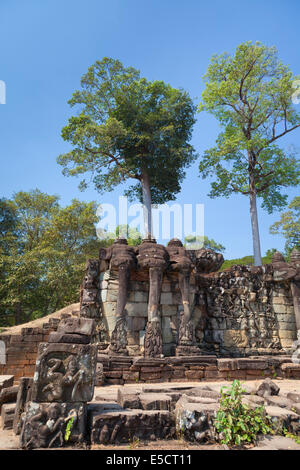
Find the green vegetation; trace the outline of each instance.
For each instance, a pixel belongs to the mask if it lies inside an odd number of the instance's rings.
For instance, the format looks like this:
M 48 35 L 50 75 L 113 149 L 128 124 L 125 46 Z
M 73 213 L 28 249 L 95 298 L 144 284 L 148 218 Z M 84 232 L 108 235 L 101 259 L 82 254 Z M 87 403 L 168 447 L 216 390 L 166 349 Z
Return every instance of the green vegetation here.
M 224 271 L 223 270 L 235 265 L 254 265 L 254 257 L 249 255 L 241 258 L 233 259 L 229 260 L 225 260 L 220 269 L 220 271 Z M 262 265 L 271 263 L 272 261 L 272 257 L 275 251 L 277 251 L 276 249 L 272 249 L 267 251 L 265 256 L 263 257 L 262 258 Z
M 292 250 L 295 246 L 300 251 L 300 196 L 294 198 L 291 202 L 288 207 L 290 210 L 281 214 L 280 221 L 274 223 L 270 228 L 270 233 L 283 235 L 286 240 L 285 249 L 285 254 L 288 258 Z
M 83 276 L 86 260 L 92 257 L 97 257 L 99 245 L 96 234 L 95 225 L 97 221 L 95 202 L 87 203 L 73 199 L 70 205 L 63 208 L 58 205 L 59 196 L 52 196 L 37 190 L 26 192 L 19 192 L 10 200 L 0 200 L 0 326 L 9 326 L 26 322 L 53 312 L 71 303 L 79 302 L 79 289 Z
M 132 67 L 125 68 L 120 61 L 109 58 L 105 58 L 91 66 L 81 80 L 81 90 L 74 92 L 69 104 L 78 108 L 79 113 L 69 119 L 69 124 L 62 129 L 62 138 L 72 144 L 73 150 L 58 157 L 58 163 L 63 166 L 63 174 L 71 176 L 85 174 L 90 175 L 89 183 L 83 178 L 79 188 L 84 189 L 91 182 L 99 192 L 111 190 L 128 179 L 133 179 L 136 183 L 125 193 L 132 198 L 136 197 L 144 204 L 145 216 L 145 235 L 151 234 L 151 203 L 158 204 L 174 199 L 180 190 L 180 185 L 185 175 L 184 170 L 198 157 L 189 142 L 192 136 L 192 128 L 195 122 L 195 107 L 187 92 L 173 88 L 162 81 L 150 81 L 140 77 L 140 72 Z
M 189 235 L 185 237 L 185 241 L 184 246 L 189 249 L 197 249 L 202 248 L 207 249 L 211 249 L 217 252 L 224 252 L 226 248 L 223 245 L 216 242 L 212 239 L 210 239 L 206 236 L 203 237 L 191 235 Z
M 296 111 L 291 98 L 294 90 L 293 85 L 295 78 L 289 68 L 280 62 L 275 48 L 256 43 L 247 42 L 238 46 L 233 57 L 225 53 L 213 56 L 205 77 L 205 89 L 202 94 L 202 101 L 199 106 L 199 112 L 207 111 L 216 117 L 223 129 L 217 138 L 215 147 L 205 151 L 199 165 L 200 175 L 204 178 L 209 176 L 213 178 L 210 195 L 213 198 L 223 196 L 227 198 L 234 193 L 246 195 L 249 199 L 253 243 L 254 265 L 262 265 L 257 210 L 257 198 L 261 198 L 263 207 L 271 214 L 274 209 L 281 209 L 286 205 L 287 195 L 282 194 L 282 189 L 291 186 L 297 186 L 300 181 L 300 167 L 293 151 L 285 151 L 277 145 L 279 139 L 296 129 L 300 126 L 300 116 Z
M 234 380 L 231 387 L 222 387 L 221 392 L 220 408 L 217 412 L 215 424 L 216 429 L 219 434 L 219 439 L 222 444 L 226 444 L 230 446 L 254 443 L 259 434 L 273 434 L 273 425 L 270 417 L 266 416 L 263 405 L 252 410 L 248 405 L 242 403 L 243 391 L 242 386 L 238 380 Z

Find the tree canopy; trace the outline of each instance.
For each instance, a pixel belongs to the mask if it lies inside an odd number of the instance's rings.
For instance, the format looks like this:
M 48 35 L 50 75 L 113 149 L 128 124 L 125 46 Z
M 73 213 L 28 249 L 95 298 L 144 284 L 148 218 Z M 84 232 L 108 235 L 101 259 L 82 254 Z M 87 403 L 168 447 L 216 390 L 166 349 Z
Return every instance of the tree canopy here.
M 96 202 L 86 203 L 73 199 L 69 206 L 62 208 L 58 204 L 59 196 L 51 196 L 38 190 L 26 192 L 19 192 L 9 201 L 1 200 L 0 209 L 0 280 L 0 325 L 18 324 L 48 314 L 73 302 L 79 301 L 79 288 L 83 277 L 86 260 L 90 257 L 98 257 L 98 243 L 95 226 L 97 221 L 96 212 Z M 6 224 L 3 224 L 3 216 L 8 210 L 12 219 L 6 219 Z
M 210 239 L 206 236 L 200 237 L 202 236 L 189 235 L 185 237 L 185 241 L 184 246 L 189 249 L 198 249 L 200 248 L 211 249 L 217 252 L 224 252 L 226 248 L 221 244 L 216 242 L 212 239 Z
M 137 181 L 124 193 L 132 198 L 137 197 L 144 205 L 147 211 L 146 230 L 151 229 L 151 203 L 158 204 L 174 199 L 180 189 L 180 185 L 185 175 L 185 169 L 195 160 L 197 156 L 190 142 L 196 109 L 187 92 L 172 87 L 162 81 L 149 81 L 141 77 L 139 71 L 131 67 L 124 67 L 120 61 L 109 58 L 105 58 L 91 66 L 81 80 L 81 91 L 75 91 L 69 103 L 72 107 L 76 106 L 79 114 L 71 117 L 67 126 L 62 129 L 62 138 L 72 144 L 72 150 L 58 157 L 58 163 L 63 166 L 63 173 L 70 176 L 85 175 L 80 184 L 80 188 L 84 190 L 90 182 L 99 192 L 110 191 L 128 179 Z
M 282 193 L 282 188 L 299 185 L 300 179 L 300 167 L 294 151 L 286 151 L 278 146 L 279 139 L 300 127 L 300 116 L 292 102 L 292 96 L 294 92 L 293 84 L 295 79 L 290 69 L 279 61 L 276 49 L 257 43 L 246 42 L 238 46 L 233 57 L 226 53 L 213 56 L 205 77 L 205 88 L 202 94 L 202 101 L 199 106 L 199 112 L 207 111 L 216 117 L 223 128 L 217 139 L 214 147 L 205 151 L 199 165 L 200 173 L 203 178 L 213 176 L 210 197 L 229 196 L 234 192 L 249 196 L 250 202 L 250 209 L 255 265 L 261 264 L 261 257 L 256 198 L 261 198 L 263 207 L 270 213 L 275 209 L 281 209 L 286 205 L 287 195 Z

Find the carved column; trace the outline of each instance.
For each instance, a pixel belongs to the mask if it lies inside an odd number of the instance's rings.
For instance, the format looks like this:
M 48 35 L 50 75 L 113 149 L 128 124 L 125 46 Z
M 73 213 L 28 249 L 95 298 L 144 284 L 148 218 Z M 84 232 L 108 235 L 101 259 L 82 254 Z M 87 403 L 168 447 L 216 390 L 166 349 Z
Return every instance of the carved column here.
M 114 243 L 113 246 L 105 250 L 103 248 L 100 252 L 100 258 L 106 260 L 110 260 L 110 270 L 117 270 L 118 286 L 118 291 L 116 311 L 116 324 L 111 336 L 110 344 L 108 348 L 108 353 L 120 355 L 128 355 L 127 346 L 127 319 L 125 307 L 127 302 L 128 293 L 130 278 L 130 270 L 134 268 L 136 264 L 135 249 L 127 244 L 127 240 L 123 238 L 117 238 Z
M 148 321 L 146 327 L 144 346 L 144 353 L 145 357 L 160 357 L 163 353 L 163 347 L 161 327 L 161 321 L 159 307 L 163 273 L 167 266 L 168 258 L 168 254 L 164 246 L 157 244 L 154 239 L 145 239 L 138 248 L 138 264 L 143 269 L 149 269 L 149 289 L 148 312 Z

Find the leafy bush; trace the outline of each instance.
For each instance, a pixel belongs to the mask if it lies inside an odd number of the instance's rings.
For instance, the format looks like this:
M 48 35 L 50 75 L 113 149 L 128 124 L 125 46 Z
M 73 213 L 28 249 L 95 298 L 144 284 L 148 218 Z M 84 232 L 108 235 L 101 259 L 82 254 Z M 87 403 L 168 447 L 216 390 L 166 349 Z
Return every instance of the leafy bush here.
M 220 442 L 229 445 L 238 445 L 255 442 L 258 434 L 273 434 L 272 421 L 266 414 L 263 406 L 252 409 L 247 405 L 242 403 L 242 395 L 244 391 L 239 381 L 234 379 L 231 387 L 221 387 L 221 393 L 220 408 L 217 413 L 215 421 L 215 426 L 218 433 Z

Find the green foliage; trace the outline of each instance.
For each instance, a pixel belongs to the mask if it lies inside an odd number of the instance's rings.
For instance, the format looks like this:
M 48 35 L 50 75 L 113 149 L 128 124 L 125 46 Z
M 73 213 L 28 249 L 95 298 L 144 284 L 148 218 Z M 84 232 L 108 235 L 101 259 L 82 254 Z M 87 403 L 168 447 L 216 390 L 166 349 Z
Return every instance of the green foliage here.
M 237 445 L 241 445 L 254 442 L 259 434 L 272 434 L 273 430 L 271 418 L 266 415 L 263 407 L 251 408 L 247 405 L 242 403 L 242 395 L 244 390 L 238 380 L 234 380 L 231 387 L 222 387 L 221 392 L 220 408 L 217 412 L 215 423 L 216 430 L 219 434 L 219 439 L 222 444 L 226 444 L 232 446 Z
M 37 190 L 26 192 L 20 192 L 14 195 L 13 199 L 6 202 L 13 211 L 14 217 L 9 227 L 2 231 L 0 246 L 0 325 L 7 326 L 22 323 L 53 312 L 79 299 L 79 287 L 82 280 L 86 260 L 90 257 L 98 257 L 98 244 L 95 227 L 97 221 L 96 212 L 96 202 L 86 203 L 74 199 L 70 205 L 64 208 L 59 207 L 57 196 L 50 196 Z
M 284 236 L 286 240 L 285 249 L 285 253 L 288 257 L 294 246 L 300 251 L 300 196 L 296 196 L 291 202 L 288 207 L 290 210 L 281 214 L 280 221 L 274 223 L 270 228 L 270 233 L 275 234 L 280 234 Z
M 73 417 L 69 420 L 68 421 L 66 427 L 64 439 L 66 441 L 68 441 L 70 437 L 74 421 L 74 417 Z
M 203 237 L 191 235 L 189 235 L 185 237 L 185 242 L 184 246 L 189 249 L 198 249 L 200 248 L 211 249 L 217 252 L 224 252 L 226 248 L 223 245 L 216 242 L 212 239 L 210 239 L 206 236 Z
M 236 265 L 254 265 L 254 257 L 250 255 L 241 258 L 226 260 L 224 262 L 219 270 L 220 271 L 222 271 Z M 268 250 L 266 254 L 262 259 L 262 265 L 271 263 L 272 259 L 272 251 Z
M 195 151 L 189 143 L 192 135 L 192 128 L 195 121 L 195 107 L 187 92 L 173 88 L 162 81 L 150 82 L 140 76 L 140 72 L 131 67 L 126 68 L 120 61 L 109 58 L 105 58 L 91 66 L 81 80 L 81 90 L 74 92 L 69 104 L 78 108 L 79 114 L 70 118 L 68 125 L 62 129 L 62 138 L 72 144 L 73 150 L 58 157 L 58 162 L 63 168 L 63 173 L 70 176 L 86 174 L 91 176 L 89 182 L 84 178 L 79 186 L 84 190 L 91 181 L 98 191 L 111 191 L 117 185 L 131 178 L 138 180 L 137 184 L 129 188 L 126 194 L 132 198 L 137 197 L 142 201 L 141 182 L 144 172 L 149 176 L 152 199 L 152 203 L 160 203 L 174 199 L 180 188 L 180 184 L 185 175 L 184 168 L 188 167 L 196 158 Z
M 135 246 L 139 245 L 142 241 L 142 234 L 135 228 L 130 227 L 128 224 L 122 224 L 117 226 L 115 232 L 113 233 L 108 233 L 106 234 L 105 239 L 100 242 L 103 247 L 109 246 L 113 244 L 113 243 L 117 237 L 122 237 L 127 239 L 127 241 L 128 245 Z

